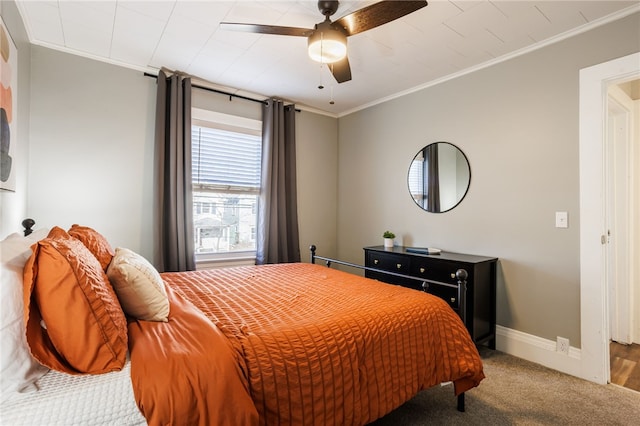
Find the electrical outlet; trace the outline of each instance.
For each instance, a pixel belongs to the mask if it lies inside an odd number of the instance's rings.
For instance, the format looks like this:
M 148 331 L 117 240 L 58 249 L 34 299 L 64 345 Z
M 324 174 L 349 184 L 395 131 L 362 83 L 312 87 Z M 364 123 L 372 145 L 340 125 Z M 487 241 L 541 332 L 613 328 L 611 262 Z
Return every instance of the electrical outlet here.
M 558 336 L 557 335 L 557 340 L 556 351 L 564 354 L 567 355 L 569 354 L 569 347 L 570 349 L 569 339 Z

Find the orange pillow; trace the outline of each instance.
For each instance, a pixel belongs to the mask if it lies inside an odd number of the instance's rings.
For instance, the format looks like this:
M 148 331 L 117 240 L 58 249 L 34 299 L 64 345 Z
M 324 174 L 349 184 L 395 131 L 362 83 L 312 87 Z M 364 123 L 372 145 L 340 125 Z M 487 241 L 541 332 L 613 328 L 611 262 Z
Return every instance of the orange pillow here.
M 120 370 L 125 364 L 128 340 L 126 319 L 111 284 L 97 259 L 80 241 L 70 236 L 62 228 L 54 227 L 47 237 L 32 246 L 33 253 L 25 265 L 24 274 L 25 320 L 27 327 L 27 339 L 32 355 L 43 365 L 56 370 L 73 374 L 97 374 Z
M 99 261 L 105 273 L 115 253 L 108 241 L 104 236 L 92 228 L 73 224 L 71 228 L 67 231 L 69 235 L 81 241 Z

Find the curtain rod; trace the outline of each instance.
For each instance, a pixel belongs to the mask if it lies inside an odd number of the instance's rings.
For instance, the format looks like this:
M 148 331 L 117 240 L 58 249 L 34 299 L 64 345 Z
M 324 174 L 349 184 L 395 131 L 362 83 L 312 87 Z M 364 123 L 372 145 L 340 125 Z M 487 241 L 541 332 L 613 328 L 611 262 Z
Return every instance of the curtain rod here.
M 215 89 L 195 84 L 192 84 L 192 87 L 220 94 L 226 95 L 230 97 L 234 97 L 253 102 L 260 103 L 266 106 L 267 102 L 266 100 L 261 100 L 236 94 Z M 145 76 L 157 79 L 158 76 L 144 71 L 144 76 Z M 300 112 L 302 111 L 296 107 L 295 112 Z
M 264 104 L 268 103 L 264 100 L 261 100 L 249 97 L 231 93 L 211 88 L 202 86 L 196 84 L 192 84 L 192 87 L 221 94 L 226 95 L 230 97 L 235 97 L 249 101 Z M 158 76 L 145 72 L 144 76 L 155 78 L 157 79 Z

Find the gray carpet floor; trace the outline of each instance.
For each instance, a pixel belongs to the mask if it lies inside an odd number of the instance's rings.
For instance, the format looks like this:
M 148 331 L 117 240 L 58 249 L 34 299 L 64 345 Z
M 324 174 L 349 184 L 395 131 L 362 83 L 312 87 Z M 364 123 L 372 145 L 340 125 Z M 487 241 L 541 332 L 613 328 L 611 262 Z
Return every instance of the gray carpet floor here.
M 466 411 L 458 413 L 452 385 L 440 386 L 425 390 L 391 413 L 371 424 L 376 426 L 399 425 L 627 425 L 640 425 L 640 393 L 614 385 L 600 385 L 558 372 L 504 353 L 482 348 L 481 352 L 486 377 L 479 386 L 466 393 Z

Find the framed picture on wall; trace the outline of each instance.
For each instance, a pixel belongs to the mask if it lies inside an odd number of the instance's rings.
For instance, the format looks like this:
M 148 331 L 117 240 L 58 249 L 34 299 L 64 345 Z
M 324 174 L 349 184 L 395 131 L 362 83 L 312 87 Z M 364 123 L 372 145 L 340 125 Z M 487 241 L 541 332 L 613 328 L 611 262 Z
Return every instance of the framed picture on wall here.
M 17 134 L 17 92 L 18 64 L 17 49 L 11 37 L 3 20 L 1 20 L 0 35 L 0 47 L 1 51 L 0 76 L 1 83 L 0 92 L 0 113 L 1 117 L 0 140 L 0 190 L 16 191 L 16 146 L 18 141 Z

